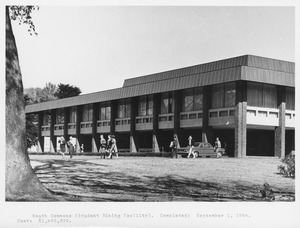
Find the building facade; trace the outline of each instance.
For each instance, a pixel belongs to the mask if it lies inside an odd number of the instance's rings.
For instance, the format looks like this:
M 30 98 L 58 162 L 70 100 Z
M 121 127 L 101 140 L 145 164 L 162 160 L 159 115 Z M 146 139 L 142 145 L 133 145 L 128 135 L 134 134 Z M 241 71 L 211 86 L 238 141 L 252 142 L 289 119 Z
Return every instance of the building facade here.
M 294 150 L 295 140 L 295 63 L 250 55 L 245 55 L 237 57 L 134 78 L 126 79 L 120 88 L 37 104 L 29 105 L 25 108 L 26 114 L 36 113 L 39 119 L 38 146 L 39 151 L 46 151 L 55 152 L 58 146 L 57 141 L 60 136 L 67 138 L 72 135 L 77 140 L 77 151 L 83 143 L 86 152 L 98 152 L 100 144 L 100 135 L 115 134 L 120 151 L 136 152 L 149 151 L 159 152 L 170 150 L 169 145 L 174 134 L 178 136 L 180 146 L 187 146 L 188 136 L 192 135 L 195 141 L 209 142 L 214 145 L 215 138 L 219 137 L 229 156 L 235 157 L 258 156 L 269 156 L 282 157 Z

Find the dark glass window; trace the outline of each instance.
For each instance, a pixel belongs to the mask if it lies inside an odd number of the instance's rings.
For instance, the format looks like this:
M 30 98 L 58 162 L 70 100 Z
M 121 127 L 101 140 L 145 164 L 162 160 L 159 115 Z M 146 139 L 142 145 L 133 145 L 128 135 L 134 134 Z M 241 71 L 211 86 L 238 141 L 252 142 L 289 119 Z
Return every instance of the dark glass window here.
M 99 116 L 99 120 L 110 120 L 111 116 L 111 106 L 110 102 L 104 102 L 100 104 Z
M 92 121 L 93 113 L 93 104 L 87 104 L 89 105 L 85 105 L 83 106 L 82 115 L 83 113 L 82 117 L 82 121 L 84 122 L 88 122 Z
M 194 88 L 185 90 L 184 89 L 183 94 L 182 111 L 185 112 L 195 111 L 202 110 L 203 108 L 203 88 L 201 87 L 198 88 Z
M 226 83 L 214 85 L 212 87 L 211 108 L 214 109 L 222 108 L 233 107 L 235 106 L 236 94 L 236 90 L 234 81 L 230 83 Z
M 56 124 L 60 124 L 64 123 L 64 110 L 62 107 L 61 109 L 57 109 L 56 112 Z
M 70 110 L 70 123 L 76 123 L 77 109 L 76 107 L 71 107 Z
M 118 106 L 117 117 L 118 118 L 129 118 L 131 114 L 131 110 L 130 99 L 121 99 L 123 100 L 119 100 L 117 106 Z
M 295 88 L 287 87 L 286 92 L 286 109 L 289 110 L 295 110 Z
M 252 82 L 248 82 L 247 85 L 247 103 L 249 106 L 262 107 L 273 108 L 277 108 L 277 90 L 275 85 L 265 84 Z
M 50 110 L 46 110 L 45 112 L 44 110 L 43 121 L 43 125 L 45 125 L 46 126 L 51 124 L 51 117 Z
M 174 112 L 173 97 L 173 93 L 166 92 L 168 93 L 163 93 L 161 96 L 161 103 L 160 107 L 161 105 L 160 113 L 163 114 L 172 113 Z
M 138 98 L 138 115 L 140 116 L 153 115 L 153 96 L 151 95 L 149 96 L 143 96 Z

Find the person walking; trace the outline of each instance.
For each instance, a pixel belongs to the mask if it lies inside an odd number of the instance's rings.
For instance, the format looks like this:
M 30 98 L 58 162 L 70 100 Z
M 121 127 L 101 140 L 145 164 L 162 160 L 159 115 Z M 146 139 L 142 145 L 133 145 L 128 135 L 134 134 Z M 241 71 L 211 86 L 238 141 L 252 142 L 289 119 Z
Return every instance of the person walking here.
M 115 136 L 114 135 L 110 135 L 112 136 L 109 136 L 108 142 L 109 154 L 108 158 L 112 159 L 113 152 L 114 154 L 115 152 L 117 159 L 118 157 L 118 152 L 116 142 Z
M 70 158 L 74 157 L 73 156 L 73 152 L 74 154 L 76 144 L 75 139 L 71 136 L 70 135 L 69 140 L 67 144 L 69 149 Z
M 191 135 L 188 137 L 188 142 L 189 152 L 187 158 L 190 158 L 191 153 L 192 154 L 194 159 L 196 156 L 193 150 L 194 141 Z
M 66 142 L 63 136 L 61 136 L 58 142 L 59 142 L 60 146 L 60 152 L 62 156 L 63 159 L 65 155 L 66 143 Z
M 103 135 L 101 133 L 100 138 L 100 151 L 99 149 L 100 154 L 100 158 L 102 158 L 102 155 L 104 160 L 106 156 L 106 150 L 107 148 L 106 141 Z
M 174 135 L 173 139 L 170 144 L 170 146 L 172 149 L 172 158 L 178 158 L 177 152 L 178 146 L 178 141 L 176 135 Z
M 219 137 L 217 137 L 215 143 L 215 151 L 217 154 L 217 158 L 220 158 L 222 155 L 220 151 L 221 147 L 221 141 L 220 143 Z

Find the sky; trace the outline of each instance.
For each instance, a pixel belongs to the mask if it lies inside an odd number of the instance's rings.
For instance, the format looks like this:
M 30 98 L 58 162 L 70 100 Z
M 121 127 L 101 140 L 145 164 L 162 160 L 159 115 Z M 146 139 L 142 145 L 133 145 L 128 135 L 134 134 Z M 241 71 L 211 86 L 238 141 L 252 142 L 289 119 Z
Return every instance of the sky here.
M 83 94 L 112 89 L 122 87 L 124 80 L 126 79 L 213 61 L 249 54 L 290 61 L 295 61 L 295 7 L 273 6 L 242 7 L 216 6 L 212 7 L 206 6 L 48 6 L 40 5 L 40 9 L 33 13 L 33 19 L 38 35 L 29 36 L 26 25 L 19 25 L 13 22 L 13 29 L 16 39 L 19 55 L 24 88 L 35 87 L 44 87 L 47 82 L 57 84 L 61 83 L 73 85 L 79 87 Z

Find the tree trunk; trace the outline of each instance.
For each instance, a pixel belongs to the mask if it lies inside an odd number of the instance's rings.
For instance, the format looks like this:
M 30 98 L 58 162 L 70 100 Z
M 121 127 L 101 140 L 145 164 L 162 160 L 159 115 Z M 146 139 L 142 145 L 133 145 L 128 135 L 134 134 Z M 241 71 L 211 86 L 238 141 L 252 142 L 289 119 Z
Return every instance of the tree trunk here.
M 6 201 L 43 201 L 56 200 L 53 196 L 41 183 L 31 167 L 29 158 L 27 153 L 26 138 L 26 130 L 25 125 L 26 121 L 25 116 L 25 105 L 23 95 L 23 89 L 21 73 L 18 57 L 17 49 L 9 15 L 9 8 L 6 6 L 6 175 L 5 185 L 6 197 Z

